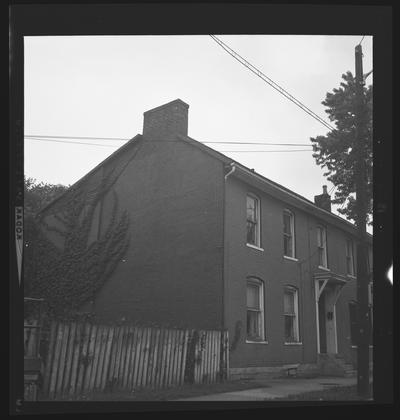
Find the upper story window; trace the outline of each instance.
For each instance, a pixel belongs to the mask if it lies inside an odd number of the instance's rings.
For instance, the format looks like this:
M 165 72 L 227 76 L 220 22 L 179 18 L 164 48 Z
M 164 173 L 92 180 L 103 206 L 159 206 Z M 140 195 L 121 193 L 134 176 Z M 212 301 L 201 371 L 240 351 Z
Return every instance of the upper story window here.
M 324 268 L 328 268 L 327 255 L 327 237 L 326 228 L 322 226 L 318 226 L 317 229 L 317 242 L 318 250 L 319 266 Z
M 354 276 L 355 275 L 354 256 L 354 247 L 353 242 L 351 239 L 347 239 L 346 242 L 346 262 L 347 274 Z
M 259 247 L 261 246 L 260 233 L 260 201 L 255 195 L 249 194 L 247 196 L 247 244 Z
M 251 278 L 247 280 L 247 340 L 252 341 L 265 341 L 264 316 L 264 286 L 263 282 L 255 278 Z
M 285 337 L 285 343 L 299 343 L 299 332 L 298 299 L 298 293 L 296 288 L 290 286 L 286 286 L 284 290 L 284 315 Z
M 295 258 L 295 238 L 294 219 L 294 215 L 290 210 L 285 209 L 283 213 L 283 229 L 284 251 L 284 255 L 290 257 Z

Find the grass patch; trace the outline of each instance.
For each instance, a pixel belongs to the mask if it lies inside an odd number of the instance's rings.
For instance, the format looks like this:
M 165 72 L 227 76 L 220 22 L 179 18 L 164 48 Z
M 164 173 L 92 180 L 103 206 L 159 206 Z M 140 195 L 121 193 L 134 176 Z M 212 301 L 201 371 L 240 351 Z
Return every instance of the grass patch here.
M 351 386 L 332 386 L 325 390 L 305 392 L 305 393 L 289 395 L 289 396 L 282 398 L 277 398 L 273 401 L 293 400 L 300 401 L 359 401 L 361 400 L 357 394 L 357 388 L 356 384 Z M 370 394 L 372 397 L 372 384 L 370 390 Z

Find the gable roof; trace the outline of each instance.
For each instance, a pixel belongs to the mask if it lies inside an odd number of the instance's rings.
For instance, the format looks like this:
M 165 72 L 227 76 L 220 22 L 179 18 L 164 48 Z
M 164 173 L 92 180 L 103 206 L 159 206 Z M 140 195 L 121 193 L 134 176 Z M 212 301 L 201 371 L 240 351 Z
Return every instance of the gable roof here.
M 138 134 L 132 138 L 123 145 L 116 150 L 110 155 L 102 161 L 91 170 L 82 177 L 61 194 L 46 205 L 37 213 L 40 215 L 66 195 L 71 189 L 76 188 L 86 180 L 92 175 L 100 169 L 107 163 L 115 159 L 124 151 L 129 148 L 133 145 L 137 145 L 142 138 L 142 135 Z
M 259 174 L 252 169 L 250 169 L 239 162 L 199 142 L 188 136 L 178 135 L 178 138 L 202 150 L 227 165 L 234 165 L 237 170 L 232 175 L 252 186 L 283 201 L 288 204 L 298 208 L 318 218 L 322 221 L 333 225 L 354 235 L 357 235 L 356 226 L 352 223 L 338 216 L 315 205 L 315 203 L 285 187 Z M 368 242 L 372 240 L 372 235 L 367 233 Z

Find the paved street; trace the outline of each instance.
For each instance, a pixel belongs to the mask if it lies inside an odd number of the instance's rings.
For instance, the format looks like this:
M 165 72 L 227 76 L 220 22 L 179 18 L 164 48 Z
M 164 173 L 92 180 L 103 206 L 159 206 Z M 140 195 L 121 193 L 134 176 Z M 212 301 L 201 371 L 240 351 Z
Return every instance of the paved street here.
M 293 394 L 297 394 L 305 392 L 325 390 L 330 387 L 341 386 L 349 386 L 357 384 L 357 377 L 320 377 L 311 379 L 299 378 L 288 378 L 271 379 L 267 381 L 268 386 L 260 388 L 249 389 L 245 390 L 206 395 L 195 397 L 180 399 L 177 401 L 259 401 L 284 397 Z

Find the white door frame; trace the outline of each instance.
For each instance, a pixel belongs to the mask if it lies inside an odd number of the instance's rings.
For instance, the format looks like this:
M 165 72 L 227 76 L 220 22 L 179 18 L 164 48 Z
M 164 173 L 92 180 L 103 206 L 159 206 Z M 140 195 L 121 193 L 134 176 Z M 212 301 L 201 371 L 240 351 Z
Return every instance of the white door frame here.
M 322 280 L 317 279 L 315 282 L 315 297 L 316 319 L 317 341 L 317 353 L 320 354 L 320 330 L 319 307 L 319 300 L 328 282 L 328 279 Z M 336 313 L 336 303 L 338 299 L 343 288 L 344 284 L 335 284 L 336 288 L 331 292 L 334 293 L 332 307 L 333 316 L 332 320 L 333 324 L 333 328 L 335 353 L 336 355 L 338 352 L 337 332 Z
M 315 301 L 316 315 L 317 345 L 317 351 L 318 355 L 320 352 L 320 338 L 319 319 L 319 306 L 318 308 L 319 300 L 320 296 L 328 281 L 327 279 L 325 280 L 320 280 L 316 279 L 314 284 L 315 288 Z M 320 285 L 321 283 L 322 281 L 322 286 Z

